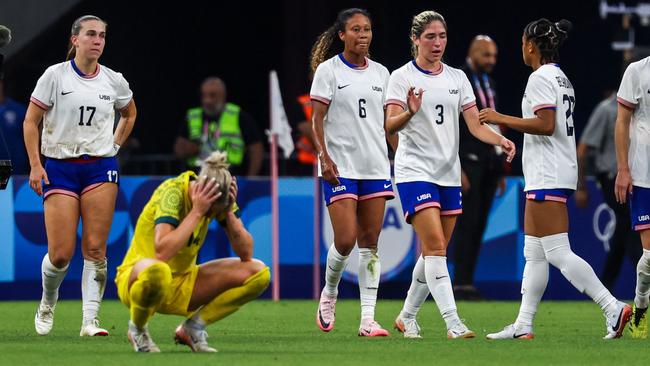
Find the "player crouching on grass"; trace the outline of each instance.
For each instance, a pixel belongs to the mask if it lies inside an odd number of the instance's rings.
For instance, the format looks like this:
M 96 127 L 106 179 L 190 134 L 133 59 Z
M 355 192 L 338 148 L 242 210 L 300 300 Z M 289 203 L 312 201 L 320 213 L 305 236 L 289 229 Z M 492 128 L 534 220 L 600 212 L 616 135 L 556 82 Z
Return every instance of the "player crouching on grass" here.
M 236 203 L 237 193 L 237 181 L 229 173 L 225 153 L 215 152 L 204 161 L 198 178 L 194 172 L 188 171 L 165 181 L 157 188 L 138 219 L 132 242 L 121 266 L 117 268 L 116 282 L 119 298 L 131 310 L 127 335 L 136 352 L 161 352 L 148 333 L 147 323 L 154 313 L 173 314 L 188 317 L 175 330 L 175 342 L 187 345 L 195 352 L 217 352 L 207 342 L 206 326 L 215 322 L 237 311 L 240 307 L 258 297 L 268 286 L 270 279 L 269 268 L 262 262 L 252 258 L 253 248 L 253 239 L 238 217 L 239 209 Z M 206 237 L 210 222 L 215 218 L 224 229 L 234 251 L 240 258 L 224 258 L 197 265 L 197 255 Z

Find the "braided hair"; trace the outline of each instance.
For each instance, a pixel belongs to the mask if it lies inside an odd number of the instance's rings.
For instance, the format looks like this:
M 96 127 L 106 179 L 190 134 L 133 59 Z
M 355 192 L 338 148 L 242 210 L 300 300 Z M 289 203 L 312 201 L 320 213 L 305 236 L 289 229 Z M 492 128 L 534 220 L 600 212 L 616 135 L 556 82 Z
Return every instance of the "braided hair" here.
M 314 74 L 319 64 L 339 53 L 343 51 L 343 44 L 334 45 L 339 32 L 345 32 L 345 27 L 348 20 L 357 14 L 361 14 L 368 18 L 371 22 L 370 14 L 367 10 L 358 8 L 348 8 L 338 13 L 335 23 L 319 36 L 311 51 L 310 64 L 312 73 Z
M 530 22 L 524 29 L 524 33 L 525 39 L 534 43 L 539 49 L 541 56 L 541 64 L 559 62 L 559 49 L 568 37 L 568 33 L 572 28 L 572 23 L 565 19 L 559 21 L 554 23 L 545 18 Z

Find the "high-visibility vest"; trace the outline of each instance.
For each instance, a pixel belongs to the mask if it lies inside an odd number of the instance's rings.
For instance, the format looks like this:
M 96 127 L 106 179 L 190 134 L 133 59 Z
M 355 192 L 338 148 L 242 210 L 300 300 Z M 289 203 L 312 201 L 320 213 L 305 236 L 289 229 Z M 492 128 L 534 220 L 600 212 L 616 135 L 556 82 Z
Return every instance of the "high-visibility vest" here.
M 317 158 L 315 148 L 312 144 L 310 140 L 305 136 L 301 136 L 298 141 L 296 145 L 297 154 L 297 158 L 300 163 L 305 164 L 311 165 L 317 162 Z M 311 121 L 312 113 L 312 104 L 311 99 L 309 94 L 303 94 L 297 98 L 298 101 L 302 108 L 307 121 Z
M 226 152 L 228 163 L 235 166 L 242 164 L 245 150 L 245 143 L 243 139 L 239 122 L 240 107 L 231 103 L 227 103 L 224 108 L 218 121 L 209 121 L 204 124 L 203 113 L 203 109 L 199 107 L 187 110 L 188 131 L 190 140 L 200 141 L 200 150 L 199 157 L 193 157 L 188 160 L 188 165 L 192 167 L 196 167 L 200 166 L 202 158 L 206 158 L 211 153 L 216 150 L 222 151 Z

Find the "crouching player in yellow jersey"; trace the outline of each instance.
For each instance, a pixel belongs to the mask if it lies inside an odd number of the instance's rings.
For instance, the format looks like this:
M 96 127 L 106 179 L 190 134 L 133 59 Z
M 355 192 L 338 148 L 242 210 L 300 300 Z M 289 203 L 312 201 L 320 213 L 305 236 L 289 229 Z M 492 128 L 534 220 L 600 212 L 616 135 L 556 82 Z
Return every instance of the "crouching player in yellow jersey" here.
M 120 299 L 130 310 L 130 319 L 127 335 L 136 352 L 161 352 L 148 333 L 147 322 L 156 313 L 181 315 L 187 318 L 176 328 L 175 339 L 177 343 L 188 345 L 195 352 L 217 352 L 207 344 L 206 326 L 215 322 L 235 312 L 243 305 L 258 297 L 268 286 L 270 279 L 269 268 L 262 262 L 253 258 L 253 239 L 238 217 L 237 194 L 237 184 L 228 171 L 225 154 L 216 152 L 205 161 L 198 177 L 190 171 L 164 181 L 155 191 L 138 219 L 133 240 L 121 266 L 117 268 L 116 282 Z M 239 258 L 220 259 L 197 265 L 197 255 L 206 237 L 208 226 L 215 218 L 224 229 L 234 251 Z

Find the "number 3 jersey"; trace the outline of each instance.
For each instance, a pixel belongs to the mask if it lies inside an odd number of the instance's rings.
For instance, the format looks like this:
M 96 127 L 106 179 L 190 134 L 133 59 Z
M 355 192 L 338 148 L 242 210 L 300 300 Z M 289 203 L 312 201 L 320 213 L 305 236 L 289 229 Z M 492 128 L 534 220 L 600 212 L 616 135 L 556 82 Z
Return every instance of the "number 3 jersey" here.
M 383 65 L 366 58 L 366 66 L 356 67 L 345 60 L 342 55 L 337 55 L 320 64 L 315 73 L 310 92 L 311 99 L 329 105 L 324 121 L 325 141 L 329 155 L 337 166 L 341 177 L 352 179 L 390 179 L 390 168 L 384 126 L 384 98 L 389 75 L 388 71 Z
M 98 65 L 96 72 L 91 75 L 83 75 L 74 64 L 73 60 L 50 66 L 39 79 L 30 100 L 44 110 L 41 153 L 47 157 L 59 159 L 75 158 L 84 155 L 103 157 L 114 156 L 113 139 L 113 129 L 115 121 L 115 111 L 127 107 L 132 98 L 132 93 L 127 82 L 122 75 L 104 66 Z
M 537 111 L 544 109 L 555 109 L 555 127 L 553 135 L 549 136 L 524 134 L 524 144 L 522 156 L 522 162 L 525 181 L 525 191 L 541 189 L 547 189 L 562 188 L 575 190 L 577 185 L 577 167 L 576 148 L 573 123 L 573 114 L 575 103 L 575 94 L 572 84 L 557 64 L 545 64 L 532 73 L 529 77 L 522 102 L 522 118 L 535 118 Z
M 459 143 L 459 114 L 476 105 L 474 93 L 465 72 L 441 63 L 440 71 L 434 73 L 421 69 L 413 60 L 392 73 L 389 82 L 386 105 L 395 104 L 407 109 L 407 95 L 409 88 L 414 87 L 415 94 L 421 89 L 423 90 L 422 105 L 399 133 L 399 143 L 395 158 L 395 179 L 397 183 L 420 181 L 430 182 L 443 186 L 452 186 L 456 187 L 461 185 L 461 169 L 458 155 Z

